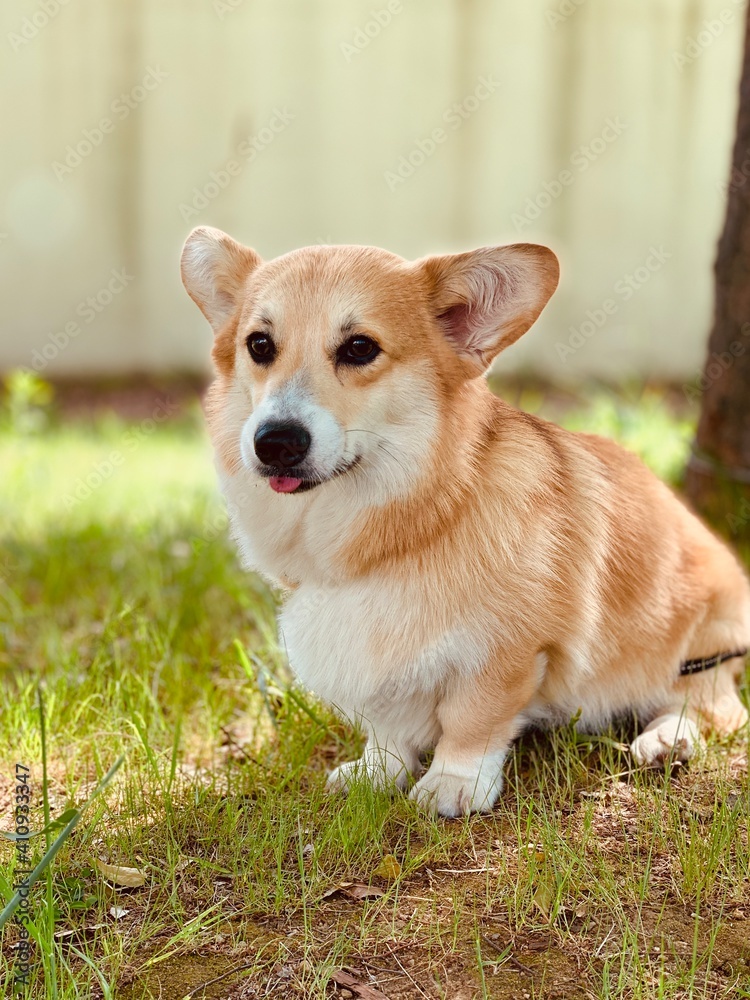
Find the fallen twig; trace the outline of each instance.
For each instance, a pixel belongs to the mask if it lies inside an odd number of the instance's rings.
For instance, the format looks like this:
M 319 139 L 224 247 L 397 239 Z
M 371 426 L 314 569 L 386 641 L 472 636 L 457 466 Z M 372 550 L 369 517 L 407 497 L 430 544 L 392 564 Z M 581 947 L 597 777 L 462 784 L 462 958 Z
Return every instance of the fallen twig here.
M 200 992 L 221 981 L 232 976 L 237 973 L 254 967 L 256 963 L 252 962 L 237 967 L 210 980 L 203 983 L 183 996 L 181 1000 L 188 1000 Z
M 500 954 L 504 956 L 504 960 L 510 963 L 518 970 L 528 975 L 533 976 L 534 970 L 520 962 L 509 952 L 505 954 L 506 948 L 493 941 L 484 935 L 480 934 L 481 940 L 483 941 Z

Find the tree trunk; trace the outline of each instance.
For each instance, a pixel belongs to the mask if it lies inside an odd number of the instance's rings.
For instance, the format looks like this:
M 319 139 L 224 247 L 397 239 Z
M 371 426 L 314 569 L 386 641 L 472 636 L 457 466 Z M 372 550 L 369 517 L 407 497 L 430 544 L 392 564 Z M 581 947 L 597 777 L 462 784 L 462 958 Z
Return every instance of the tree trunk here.
M 750 10 L 746 24 L 738 119 L 732 169 L 727 192 L 727 211 L 715 266 L 715 304 L 713 325 L 708 344 L 708 356 L 702 377 L 695 385 L 684 387 L 688 395 L 700 397 L 702 406 L 695 444 L 686 472 L 686 492 L 696 508 L 725 533 L 738 537 L 750 538 Z

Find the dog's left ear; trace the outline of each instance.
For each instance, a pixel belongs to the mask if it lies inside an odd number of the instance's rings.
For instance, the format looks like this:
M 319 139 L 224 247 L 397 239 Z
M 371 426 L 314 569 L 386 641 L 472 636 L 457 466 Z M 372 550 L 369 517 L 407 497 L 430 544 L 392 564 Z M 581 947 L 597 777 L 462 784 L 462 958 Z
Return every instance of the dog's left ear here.
M 431 257 L 419 262 L 431 286 L 432 306 L 437 320 L 455 351 L 466 364 L 468 375 L 474 376 L 486 370 L 497 354 L 520 338 L 536 320 L 557 286 L 559 275 L 559 263 L 554 253 L 546 247 L 533 244 L 515 244 L 507 246 L 488 247 L 465 253 Z
M 181 259 L 181 276 L 187 292 L 206 317 L 217 335 L 238 308 L 243 286 L 248 276 L 263 262 L 255 251 L 240 244 L 218 229 L 203 226 L 195 229 L 189 235 L 183 248 Z

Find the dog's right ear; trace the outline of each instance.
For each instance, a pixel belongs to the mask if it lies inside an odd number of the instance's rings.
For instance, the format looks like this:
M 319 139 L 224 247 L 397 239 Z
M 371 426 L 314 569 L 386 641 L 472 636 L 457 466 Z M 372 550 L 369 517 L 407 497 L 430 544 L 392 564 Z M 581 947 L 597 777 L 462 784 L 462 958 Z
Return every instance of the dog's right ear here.
M 485 247 L 471 252 L 425 258 L 415 263 L 428 277 L 435 316 L 444 335 L 460 359 L 468 376 L 473 377 L 485 371 L 500 352 L 515 342 L 534 323 L 557 286 L 559 275 L 559 262 L 550 248 L 533 244 L 515 244 Z
M 219 332 L 235 312 L 243 286 L 249 274 L 259 266 L 262 260 L 253 250 L 240 244 L 218 229 L 207 227 L 198 227 L 192 231 L 185 243 L 181 257 L 181 277 L 187 292 L 209 321 L 215 333 Z

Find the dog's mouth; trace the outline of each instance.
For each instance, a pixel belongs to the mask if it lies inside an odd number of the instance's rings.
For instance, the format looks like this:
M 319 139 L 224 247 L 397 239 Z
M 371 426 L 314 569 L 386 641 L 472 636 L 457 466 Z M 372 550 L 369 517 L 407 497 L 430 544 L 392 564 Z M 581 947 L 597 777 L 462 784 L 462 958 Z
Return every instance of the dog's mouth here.
M 295 477 L 280 473 L 270 467 L 263 470 L 262 475 L 268 478 L 269 484 L 275 492 L 285 494 L 306 492 L 352 470 L 360 462 L 360 456 L 357 456 L 349 463 L 333 471 L 330 475 L 323 477 Z

